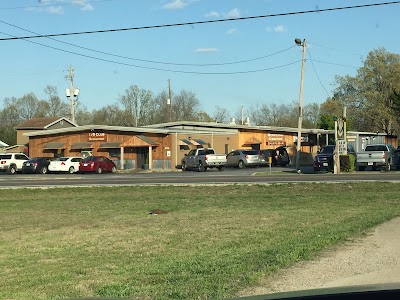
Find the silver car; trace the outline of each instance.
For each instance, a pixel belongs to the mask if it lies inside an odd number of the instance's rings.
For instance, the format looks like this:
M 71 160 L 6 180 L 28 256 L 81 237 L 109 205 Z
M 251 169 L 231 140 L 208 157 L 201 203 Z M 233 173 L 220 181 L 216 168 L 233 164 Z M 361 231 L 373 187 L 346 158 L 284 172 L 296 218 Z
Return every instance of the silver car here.
M 254 150 L 234 150 L 227 155 L 227 162 L 225 166 L 228 167 L 237 167 L 241 169 L 245 167 L 256 167 L 260 165 L 260 160 L 259 156 L 258 151 Z

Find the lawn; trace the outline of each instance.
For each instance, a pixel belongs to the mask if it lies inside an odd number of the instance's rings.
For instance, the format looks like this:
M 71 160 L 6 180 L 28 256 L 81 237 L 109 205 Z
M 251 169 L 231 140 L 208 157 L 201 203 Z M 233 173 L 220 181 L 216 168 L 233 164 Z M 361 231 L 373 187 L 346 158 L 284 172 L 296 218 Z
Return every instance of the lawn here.
M 0 299 L 57 299 L 69 297 L 102 297 L 144 299 L 220 299 L 232 297 L 240 290 L 258 283 L 264 277 L 299 260 L 310 259 L 323 249 L 364 233 L 371 227 L 400 215 L 400 200 L 398 183 L 368 183 L 240 185 L 220 186 L 180 186 L 102 187 L 0 190 Z M 150 215 L 147 211 L 157 208 L 167 210 L 168 214 Z

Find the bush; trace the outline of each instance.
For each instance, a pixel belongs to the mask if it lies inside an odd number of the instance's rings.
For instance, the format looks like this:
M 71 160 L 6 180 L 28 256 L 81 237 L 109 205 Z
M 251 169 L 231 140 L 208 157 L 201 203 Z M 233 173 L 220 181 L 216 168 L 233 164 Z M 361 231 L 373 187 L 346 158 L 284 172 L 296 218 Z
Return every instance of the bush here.
M 343 172 L 353 172 L 355 169 L 355 155 L 351 154 L 349 155 L 341 155 L 340 158 L 340 171 Z

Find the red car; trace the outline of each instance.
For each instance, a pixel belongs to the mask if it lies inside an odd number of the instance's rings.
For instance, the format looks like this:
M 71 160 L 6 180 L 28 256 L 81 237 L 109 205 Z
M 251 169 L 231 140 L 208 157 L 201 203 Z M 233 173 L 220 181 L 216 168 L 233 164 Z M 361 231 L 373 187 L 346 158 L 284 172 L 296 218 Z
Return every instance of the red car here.
M 82 160 L 79 165 L 79 172 L 95 172 L 99 174 L 103 172 L 110 172 L 115 173 L 117 169 L 116 168 L 115 163 L 106 157 L 102 156 L 89 156 Z

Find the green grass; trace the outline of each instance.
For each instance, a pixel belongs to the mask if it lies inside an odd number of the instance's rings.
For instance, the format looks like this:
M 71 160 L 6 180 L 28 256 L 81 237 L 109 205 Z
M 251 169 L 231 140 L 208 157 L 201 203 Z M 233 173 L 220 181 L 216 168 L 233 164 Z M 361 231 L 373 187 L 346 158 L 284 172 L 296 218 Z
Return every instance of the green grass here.
M 0 299 L 58 299 L 68 297 L 121 297 L 139 299 L 220 299 L 234 296 L 238 291 L 255 284 L 278 269 L 312 257 L 322 250 L 365 232 L 369 228 L 400 215 L 399 187 L 396 183 L 371 183 L 327 184 L 296 184 L 166 187 L 110 187 L 0 190 Z M 166 215 L 149 215 L 148 211 L 157 208 L 168 210 Z

